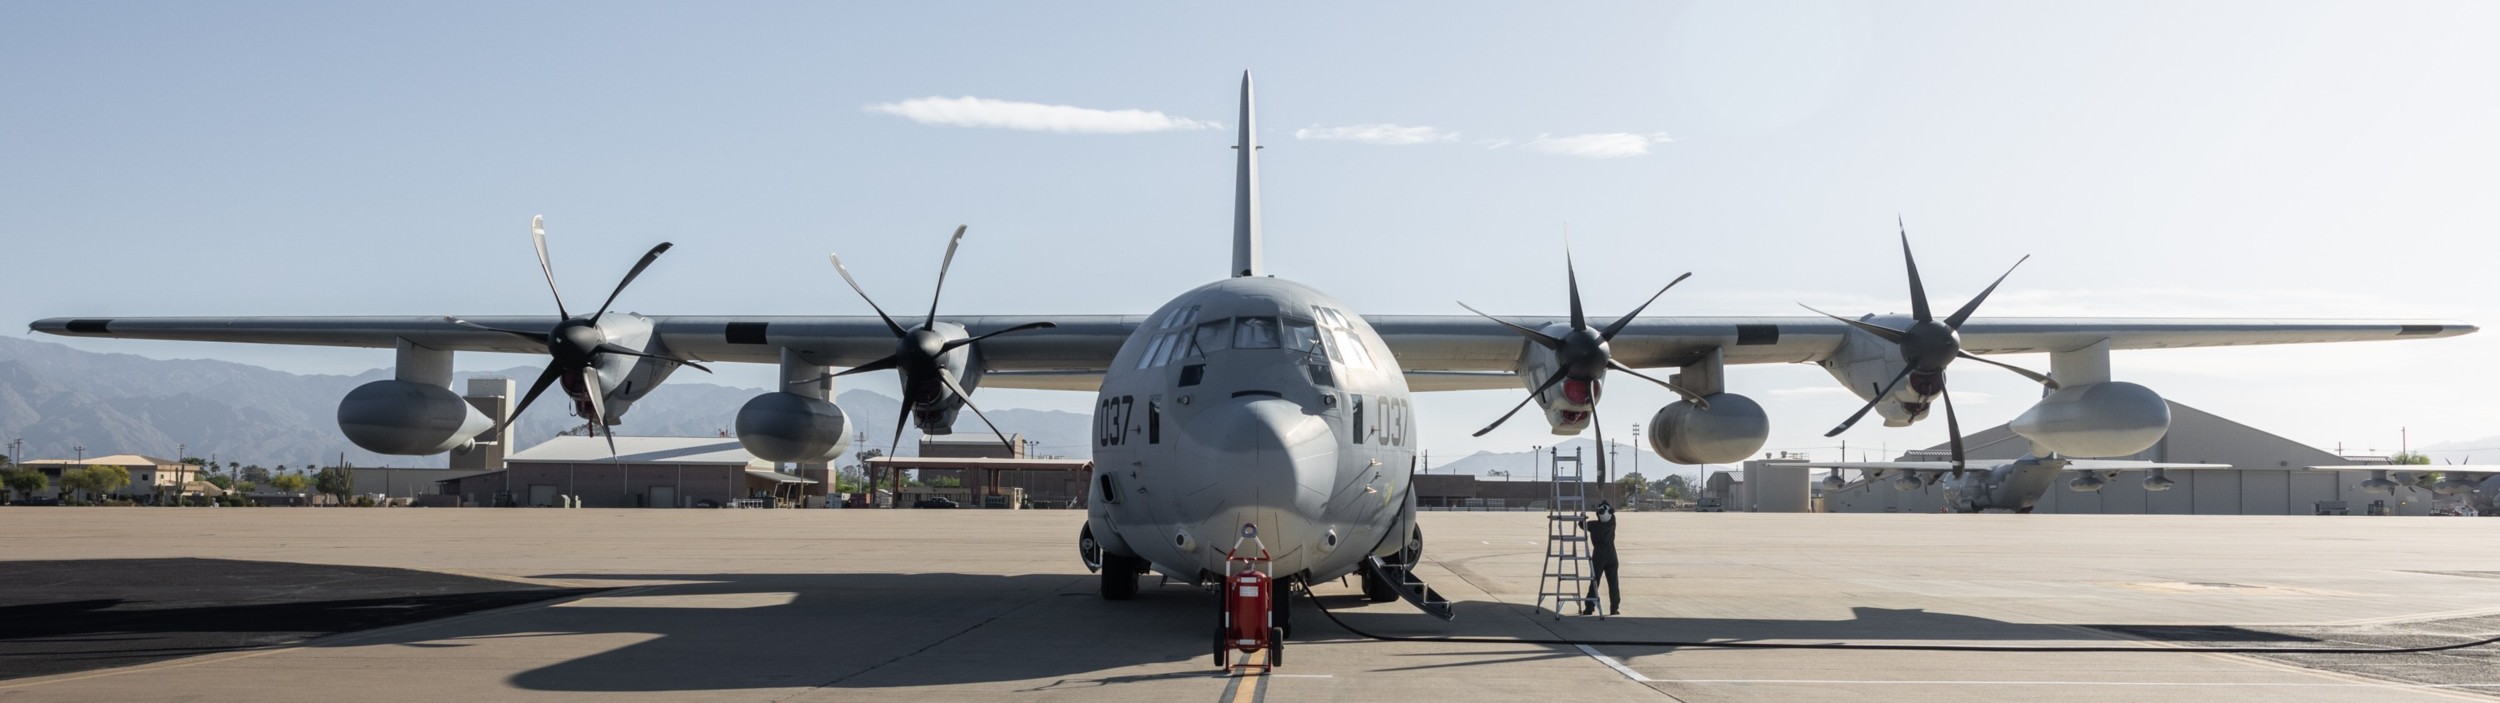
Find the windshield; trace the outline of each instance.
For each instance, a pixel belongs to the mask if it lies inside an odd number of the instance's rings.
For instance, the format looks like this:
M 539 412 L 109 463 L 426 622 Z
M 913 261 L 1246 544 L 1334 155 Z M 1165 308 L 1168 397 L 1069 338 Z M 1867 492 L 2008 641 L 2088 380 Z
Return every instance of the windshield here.
M 1279 348 L 1280 344 L 1277 320 L 1271 317 L 1242 317 L 1235 320 L 1233 343 L 1235 349 L 1270 349 Z

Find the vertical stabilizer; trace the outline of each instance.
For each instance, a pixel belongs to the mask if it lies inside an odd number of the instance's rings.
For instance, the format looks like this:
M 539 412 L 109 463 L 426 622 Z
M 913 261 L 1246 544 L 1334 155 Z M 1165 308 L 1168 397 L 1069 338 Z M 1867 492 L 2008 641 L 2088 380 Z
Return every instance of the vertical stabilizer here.
M 1239 134 L 1237 145 L 1236 204 L 1232 271 L 1230 275 L 1236 277 L 1262 275 L 1262 238 L 1259 218 L 1258 169 L 1253 87 L 1250 73 L 1245 71 L 1241 87 Z

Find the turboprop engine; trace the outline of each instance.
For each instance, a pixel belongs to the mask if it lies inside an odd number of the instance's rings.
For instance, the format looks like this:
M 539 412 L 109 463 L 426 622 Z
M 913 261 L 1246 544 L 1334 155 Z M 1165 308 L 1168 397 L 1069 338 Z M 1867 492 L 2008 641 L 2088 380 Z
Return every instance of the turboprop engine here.
M 1690 465 L 1736 463 L 1751 456 L 1766 443 L 1769 429 L 1767 414 L 1756 402 L 1744 396 L 1728 393 L 1706 395 L 1707 407 L 1681 400 L 1663 407 L 1652 417 L 1650 443 L 1657 455 L 1673 463 Z
M 2175 486 L 2175 481 L 2166 477 L 2164 469 L 2158 468 L 2147 469 L 2147 475 L 2142 482 L 2144 490 L 2151 492 L 2157 492 L 2169 490 Z
M 2082 475 L 2068 482 L 2068 486 L 2071 490 L 2079 492 L 2097 492 L 2106 486 L 2106 480 L 2096 472 L 2087 472 Z
M 776 462 L 815 463 L 838 458 L 850 445 L 850 427 L 846 414 L 834 404 L 822 399 L 789 392 L 772 392 L 759 395 L 742 406 L 735 419 L 735 431 L 741 446 L 759 458 Z
M 356 446 L 375 453 L 395 455 L 431 455 L 468 447 L 475 437 L 492 428 L 494 422 L 449 388 L 401 380 L 383 380 L 362 385 L 348 393 L 338 408 L 337 419 L 342 433 Z
M 2430 488 L 2436 495 L 2449 496 L 2473 493 L 2478 487 L 2477 483 L 2461 474 L 2448 473 L 2443 481 L 2433 484 Z
M 2401 484 L 2389 478 L 2389 472 L 2385 470 L 2372 470 L 2370 478 L 2362 481 L 2358 484 L 2359 489 L 2365 493 L 2382 494 L 2392 494 Z

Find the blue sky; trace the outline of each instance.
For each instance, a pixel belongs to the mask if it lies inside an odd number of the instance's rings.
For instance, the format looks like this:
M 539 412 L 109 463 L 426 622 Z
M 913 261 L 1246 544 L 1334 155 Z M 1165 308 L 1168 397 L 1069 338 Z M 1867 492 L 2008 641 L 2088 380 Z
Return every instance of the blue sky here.
M 1651 314 L 1794 314 L 1799 301 L 1842 312 L 1906 308 L 1891 222 L 1905 216 L 1937 298 L 1960 301 L 2021 255 L 2033 255 L 1983 315 L 2434 317 L 2495 324 L 2494 235 L 2500 224 L 2500 92 L 2489 90 L 2500 7 L 2487 3 L 1355 3 L 1217 5 L 488 3 L 9 3 L 0 11 L 0 164 L 0 321 L 71 315 L 548 313 L 525 236 L 529 215 L 546 214 L 558 272 L 575 298 L 595 297 L 651 242 L 679 244 L 619 305 L 646 313 L 866 314 L 823 261 L 835 249 L 888 305 L 917 306 L 952 226 L 972 225 L 945 304 L 953 313 L 1143 313 L 1227 265 L 1232 135 L 1224 128 L 1098 133 L 948 125 L 929 108 L 955 106 L 954 122 L 1032 124 L 1012 104 L 908 102 L 937 97 L 1156 113 L 1082 125 L 1232 126 L 1238 73 L 1258 72 L 1269 266 L 1372 313 L 1555 312 L 1564 307 L 1559 242 L 1567 221 L 1593 308 L 1620 311 L 1681 271 L 1695 272 Z M 2117 373 L 2187 403 L 2313 444 L 2392 449 L 2402 426 L 2420 443 L 2500 435 L 2494 334 L 2435 342 L 2121 354 Z M 1731 383 L 1774 413 L 1773 450 L 1834 447 L 1819 435 L 1856 403 L 1818 368 L 1740 368 Z M 1432 395 L 1417 403 L 1425 447 L 1450 457 L 1547 441 L 1533 421 L 1469 439 L 1514 393 Z M 311 373 L 386 366 L 389 353 L 79 340 L 77 347 L 168 357 L 212 357 Z M 2018 377 L 1975 369 L 1955 377 L 1966 417 L 1979 427 L 2011 418 L 2034 394 Z M 1628 382 L 1608 396 L 1614 436 L 1669 399 Z M 1942 427 L 1867 427 L 1846 435 L 1855 447 L 1941 442 Z M 985 391 L 989 404 L 1084 410 L 1086 395 Z M 471 355 L 463 367 L 501 369 L 527 357 Z M 770 370 L 750 366 L 721 380 L 763 386 Z

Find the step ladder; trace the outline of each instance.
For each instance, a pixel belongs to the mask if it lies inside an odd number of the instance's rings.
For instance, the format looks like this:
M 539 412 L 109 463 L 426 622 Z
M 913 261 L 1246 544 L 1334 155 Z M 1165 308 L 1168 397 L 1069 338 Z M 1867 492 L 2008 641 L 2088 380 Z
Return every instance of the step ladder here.
M 1451 604 L 1447 599 L 1420 579 L 1412 575 L 1412 565 L 1400 562 L 1406 553 L 1402 549 L 1397 558 L 1372 556 L 1365 559 L 1360 568 L 1381 578 L 1392 585 L 1402 599 L 1426 613 L 1445 621 L 1453 620 L 1455 614 Z
M 1587 518 L 1586 485 L 1584 480 L 1581 448 L 1576 448 L 1572 455 L 1561 455 L 1558 449 L 1549 450 L 1552 485 L 1547 518 L 1548 538 L 1539 590 L 1538 607 L 1550 609 L 1556 619 L 1577 614 L 1596 603 L 1588 595 L 1587 589 L 1593 576 L 1588 563 L 1590 544 L 1582 524 Z

